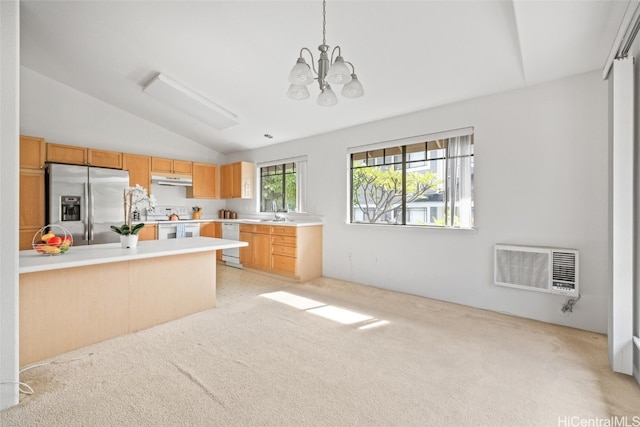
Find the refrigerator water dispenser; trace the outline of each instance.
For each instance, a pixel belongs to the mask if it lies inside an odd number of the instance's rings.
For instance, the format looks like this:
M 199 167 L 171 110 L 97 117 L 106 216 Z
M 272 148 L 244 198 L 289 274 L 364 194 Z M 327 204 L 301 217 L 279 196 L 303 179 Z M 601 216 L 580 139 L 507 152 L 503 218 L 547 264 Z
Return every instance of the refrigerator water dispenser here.
M 61 221 L 80 221 L 81 215 L 80 204 L 81 206 L 81 198 L 78 196 L 61 196 Z

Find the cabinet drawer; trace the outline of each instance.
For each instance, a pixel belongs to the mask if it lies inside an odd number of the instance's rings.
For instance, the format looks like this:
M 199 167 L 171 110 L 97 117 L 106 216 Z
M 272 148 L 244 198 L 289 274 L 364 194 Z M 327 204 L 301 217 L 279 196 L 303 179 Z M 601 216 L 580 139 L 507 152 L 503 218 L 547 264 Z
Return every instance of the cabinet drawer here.
M 292 257 L 296 257 L 297 253 L 297 250 L 295 246 L 272 245 L 272 254 L 276 255 L 280 255 Z
M 270 234 L 270 226 L 264 225 L 255 225 L 255 233 L 262 234 Z
M 296 247 L 296 240 L 297 240 L 295 236 L 273 235 L 271 237 L 271 241 L 272 245 L 279 245 Z
M 272 255 L 272 270 L 275 271 L 293 275 L 297 274 L 296 273 L 296 267 L 297 259 L 291 257 L 276 255 Z
M 255 230 L 256 226 L 251 224 L 240 224 L 239 228 L 240 232 L 244 232 L 255 233 Z
M 271 234 L 284 235 L 296 236 L 296 227 L 286 226 L 271 226 Z

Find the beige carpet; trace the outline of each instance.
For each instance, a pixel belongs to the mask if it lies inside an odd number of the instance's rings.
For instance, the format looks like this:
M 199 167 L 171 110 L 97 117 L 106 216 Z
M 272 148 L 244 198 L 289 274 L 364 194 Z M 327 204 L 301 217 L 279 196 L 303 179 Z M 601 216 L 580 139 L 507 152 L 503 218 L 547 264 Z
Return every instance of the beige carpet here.
M 301 285 L 221 266 L 218 272 L 218 308 L 56 357 L 51 364 L 25 371 L 20 379 L 35 388 L 35 395 L 21 397 L 20 405 L 0 412 L 1 426 L 446 426 L 566 426 L 606 419 L 640 422 L 640 388 L 631 377 L 612 373 L 608 367 L 606 336 L 328 279 Z M 331 319 L 338 314 L 341 322 Z

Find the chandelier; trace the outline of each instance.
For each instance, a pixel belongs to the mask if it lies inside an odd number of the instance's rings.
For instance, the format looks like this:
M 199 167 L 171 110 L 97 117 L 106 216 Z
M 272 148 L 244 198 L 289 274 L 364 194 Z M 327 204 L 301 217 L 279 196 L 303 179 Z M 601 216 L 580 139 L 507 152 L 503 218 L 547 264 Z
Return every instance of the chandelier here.
M 355 73 L 354 65 L 343 60 L 340 46 L 333 47 L 330 60 L 328 53 L 330 47 L 326 43 L 326 0 L 323 0 L 323 42 L 318 48 L 320 52 L 316 70 L 313 54 L 308 48 L 304 47 L 300 50 L 299 58 L 290 73 L 288 79 L 291 84 L 287 92 L 288 97 L 295 100 L 306 100 L 310 95 L 306 86 L 317 80 L 321 91 L 317 99 L 317 103 L 322 106 L 332 106 L 337 104 L 338 100 L 330 85 L 343 85 L 341 95 L 347 98 L 358 98 L 364 94 L 363 88 Z M 311 57 L 313 72 L 302 56 L 304 51 L 308 52 Z M 337 50 L 337 55 L 334 61 L 334 55 Z M 351 71 L 347 65 L 351 66 Z

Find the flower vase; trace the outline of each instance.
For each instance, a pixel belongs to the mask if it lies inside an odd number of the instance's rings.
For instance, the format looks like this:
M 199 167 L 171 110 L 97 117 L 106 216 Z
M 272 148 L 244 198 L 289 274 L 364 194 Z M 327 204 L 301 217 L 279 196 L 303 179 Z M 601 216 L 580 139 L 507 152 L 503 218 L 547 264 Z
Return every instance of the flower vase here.
M 133 248 L 137 247 L 138 239 L 138 235 L 128 234 L 130 235 L 121 235 L 120 238 L 122 248 Z

